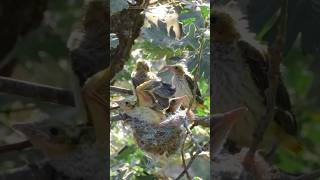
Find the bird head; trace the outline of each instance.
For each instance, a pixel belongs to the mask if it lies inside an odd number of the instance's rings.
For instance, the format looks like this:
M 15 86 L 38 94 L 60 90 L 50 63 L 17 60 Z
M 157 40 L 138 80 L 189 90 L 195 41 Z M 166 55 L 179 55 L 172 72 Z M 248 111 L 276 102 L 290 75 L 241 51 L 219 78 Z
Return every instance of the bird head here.
M 188 97 L 186 96 L 179 96 L 181 97 L 177 97 L 170 99 L 170 104 L 168 110 L 167 108 L 167 112 L 174 112 L 178 110 L 178 108 L 179 110 L 182 104 Z
M 117 103 L 119 105 L 120 109 L 121 109 L 125 112 L 130 112 L 134 109 L 135 105 L 135 101 L 127 98 L 126 99 L 122 99 L 114 102 Z
M 167 65 L 163 67 L 160 71 L 160 72 L 169 71 L 175 74 L 175 75 L 182 76 L 188 73 L 189 73 L 186 66 L 183 64 L 176 64 L 174 65 Z
M 13 125 L 14 128 L 21 132 L 29 139 L 33 146 L 41 151 L 50 157 L 56 157 L 60 155 L 64 155 L 72 151 L 79 145 L 82 134 L 83 127 L 70 125 L 56 121 L 51 123 L 51 119 L 47 121 L 44 121 L 31 123 L 17 124 Z
M 240 38 L 240 35 L 236 28 L 235 22 L 231 15 L 230 15 L 223 11 L 217 10 L 213 10 L 211 13 L 211 15 L 210 22 L 213 27 L 213 36 L 214 42 L 223 43 L 232 43 L 236 41 Z
M 149 72 L 150 70 L 150 64 L 146 61 L 142 60 L 138 60 L 136 64 L 136 71 L 139 72 Z

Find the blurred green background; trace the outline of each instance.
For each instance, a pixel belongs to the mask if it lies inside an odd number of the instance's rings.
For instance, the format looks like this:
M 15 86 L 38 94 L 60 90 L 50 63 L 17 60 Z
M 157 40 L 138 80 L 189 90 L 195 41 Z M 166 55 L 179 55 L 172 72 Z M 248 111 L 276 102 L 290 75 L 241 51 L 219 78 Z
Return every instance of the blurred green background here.
M 58 0 L 56 1 L 36 0 L 24 2 L 8 1 L 1 1 L 1 8 L 12 8 L 8 14 L 3 13 L 1 18 L 7 19 L 6 24 L 1 24 L 1 31 L 8 27 L 12 28 L 4 32 L 12 33 L 16 33 L 17 39 L 15 45 L 0 62 L 0 74 L 17 79 L 73 90 L 75 81 L 72 76 L 72 72 L 70 64 L 69 50 L 67 46 L 69 41 L 74 41 L 69 38 L 72 32 L 80 29 L 81 19 L 84 14 L 84 0 Z M 11 128 L 11 125 L 16 123 L 36 121 L 45 119 L 49 117 L 58 121 L 70 120 L 70 122 L 79 121 L 78 110 L 74 108 L 45 103 L 29 98 L 1 93 L 0 91 L 0 146 L 11 144 L 25 140 L 25 136 Z M 0 172 L 6 171 L 13 168 L 18 168 L 30 163 L 36 162 L 44 158 L 38 151 L 31 149 L 26 149 L 22 151 L 13 151 L 0 154 Z M 32 22 L 33 18 L 37 19 L 40 18 L 39 23 L 30 26 L 26 32 L 20 33 L 20 30 L 27 26 Z M 12 40 L 11 36 L 7 35 L 4 40 Z M 3 48 L 7 44 L 2 44 Z M 35 13 L 39 10 L 39 14 Z M 43 13 L 43 17 L 39 16 Z

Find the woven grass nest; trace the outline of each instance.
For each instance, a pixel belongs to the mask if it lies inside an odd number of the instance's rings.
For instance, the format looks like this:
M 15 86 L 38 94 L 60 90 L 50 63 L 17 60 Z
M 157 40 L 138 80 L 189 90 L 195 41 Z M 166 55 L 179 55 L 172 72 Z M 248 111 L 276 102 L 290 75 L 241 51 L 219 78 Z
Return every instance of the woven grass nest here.
M 180 115 L 182 114 L 178 112 L 166 118 L 162 123 L 158 124 L 154 124 L 144 121 L 142 121 L 136 118 L 129 118 L 128 121 L 129 126 L 133 129 L 133 134 L 138 146 L 143 150 L 150 153 L 161 155 L 166 154 L 164 155 L 168 156 L 175 153 L 180 147 L 182 143 L 185 132 L 182 126 L 183 122 L 185 118 L 185 115 Z

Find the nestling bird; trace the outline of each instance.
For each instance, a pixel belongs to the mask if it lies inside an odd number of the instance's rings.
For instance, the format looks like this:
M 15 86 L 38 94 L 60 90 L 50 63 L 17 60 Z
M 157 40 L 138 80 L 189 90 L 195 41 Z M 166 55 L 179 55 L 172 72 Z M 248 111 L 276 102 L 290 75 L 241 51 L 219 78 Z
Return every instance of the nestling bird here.
M 249 110 L 246 117 L 242 118 L 233 128 L 230 134 L 229 139 L 238 145 L 243 146 L 250 146 L 252 139 L 252 135 L 256 127 L 258 122 L 264 114 L 266 110 L 266 97 L 264 93 L 268 86 L 268 79 L 267 75 L 268 69 L 268 64 L 262 50 L 255 47 L 262 47 L 258 42 L 254 40 L 254 35 L 250 33 L 244 27 L 246 22 L 234 19 L 231 15 L 225 12 L 235 12 L 231 10 L 226 11 L 217 7 L 211 13 L 211 24 L 213 27 L 213 43 L 211 46 L 213 53 L 211 62 L 213 63 L 213 74 L 212 95 L 214 106 L 213 112 L 217 113 L 221 113 L 242 105 L 245 105 Z M 295 138 L 298 134 L 297 123 L 291 109 L 291 102 L 286 88 L 280 78 L 276 99 L 276 107 L 274 120 L 270 125 L 264 137 L 262 144 L 262 148 L 270 150 L 271 147 L 279 143 L 290 150 L 297 152 L 302 148 Z M 241 18 L 239 14 L 234 17 Z
M 128 123 L 133 130 L 133 134 L 139 147 L 149 153 L 153 155 L 162 155 L 164 154 L 169 155 L 175 152 L 180 146 L 183 133 L 182 129 L 180 128 L 183 121 L 185 117 L 177 113 L 169 116 L 165 116 L 163 112 L 156 111 L 148 107 L 142 106 L 137 106 L 134 102 L 127 99 L 123 99 L 116 102 L 120 107 L 129 117 Z
M 188 108 L 191 100 L 192 100 L 193 96 L 195 96 L 195 101 L 193 104 L 193 108 L 197 105 L 203 105 L 203 100 L 198 86 L 197 83 L 194 83 L 193 77 L 188 71 L 184 64 L 177 64 L 173 65 L 167 65 L 163 67 L 160 71 L 161 72 L 168 70 L 172 72 L 173 74 L 172 81 L 172 85 L 176 88 L 175 97 L 178 97 L 186 95 L 187 97 L 183 102 L 183 104 L 182 104 L 184 108 Z M 194 91 L 194 87 L 195 89 L 195 94 Z
M 162 111 L 166 110 L 169 106 L 170 100 L 174 95 L 176 91 L 171 85 L 158 80 L 149 80 L 139 85 L 136 89 L 136 94 L 139 106 L 144 106 L 152 108 L 158 111 Z
M 45 154 L 48 159 L 49 164 L 58 172 L 61 173 L 69 178 L 76 179 L 89 179 L 98 180 L 107 179 L 107 174 L 105 171 L 108 162 L 107 157 L 107 153 L 104 152 L 103 148 L 98 147 L 95 142 L 95 135 L 93 127 L 79 126 L 73 126 L 55 122 L 46 122 L 42 122 L 19 124 L 14 125 L 14 128 L 20 131 L 27 136 L 30 141 L 35 147 Z
M 152 80 L 158 80 L 158 78 L 151 70 L 150 64 L 146 61 L 142 60 L 138 60 L 136 64 L 136 66 L 135 71 L 131 74 L 132 82 L 133 85 L 135 90 L 140 84 L 141 84 L 147 81 Z
M 133 118 L 136 118 L 142 121 L 147 122 L 153 124 L 158 124 L 162 122 L 165 118 L 165 116 L 161 111 L 157 111 L 149 107 L 145 106 L 139 106 L 133 101 L 131 101 L 127 99 L 121 99 L 123 100 L 115 101 L 119 106 L 120 108 L 124 112 L 129 116 Z
M 183 96 L 179 97 L 171 98 L 170 100 L 168 109 L 166 109 L 165 114 L 170 115 L 168 114 L 172 114 L 178 111 L 180 108 L 182 104 L 185 100 L 188 97 L 186 96 Z

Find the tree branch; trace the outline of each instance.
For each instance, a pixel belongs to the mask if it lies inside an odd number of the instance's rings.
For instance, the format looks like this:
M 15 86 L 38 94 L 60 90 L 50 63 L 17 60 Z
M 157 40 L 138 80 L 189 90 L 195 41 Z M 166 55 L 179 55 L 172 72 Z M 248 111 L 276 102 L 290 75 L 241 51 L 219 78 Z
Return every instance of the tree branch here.
M 57 104 L 62 105 L 71 106 L 75 106 L 75 102 L 73 94 L 71 91 L 51 86 L 34 83 L 5 77 L 0 77 L 0 92 L 28 97 L 36 99 L 43 101 Z
M 181 151 L 181 155 L 183 163 L 184 170 L 186 173 L 188 179 L 191 180 L 192 179 L 190 175 L 187 170 L 187 167 L 184 155 L 184 148 L 185 142 L 187 138 L 187 136 L 185 136 L 183 142 L 182 141 Z
M 4 145 L 0 146 L 0 154 L 3 153 L 9 152 L 10 151 L 19 150 L 30 147 L 33 145 L 28 141 L 23 141 L 21 142 L 20 142 L 12 144 Z
M 257 126 L 253 135 L 253 140 L 249 150 L 245 159 L 245 162 L 250 159 L 253 159 L 256 151 L 260 142 L 263 140 L 263 136 L 270 122 L 274 117 L 275 98 L 279 81 L 280 73 L 280 64 L 282 60 L 282 50 L 284 46 L 285 39 L 286 33 L 285 29 L 287 22 L 287 12 L 288 0 L 282 0 L 281 17 L 280 15 L 281 20 L 279 25 L 278 34 L 274 43 L 272 47 L 268 48 L 268 58 L 269 64 L 268 77 L 269 87 L 265 91 L 267 107 L 266 113 L 263 115 L 260 121 Z

